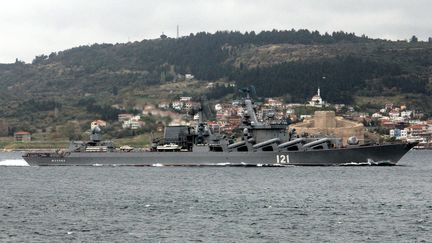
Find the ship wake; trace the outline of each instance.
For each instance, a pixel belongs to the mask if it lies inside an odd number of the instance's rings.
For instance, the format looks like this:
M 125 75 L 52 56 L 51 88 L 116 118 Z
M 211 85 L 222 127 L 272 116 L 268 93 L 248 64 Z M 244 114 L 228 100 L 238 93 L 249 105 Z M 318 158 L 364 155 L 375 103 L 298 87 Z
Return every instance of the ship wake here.
M 395 164 L 389 161 L 377 161 L 369 160 L 366 162 L 353 162 L 341 164 L 340 166 L 394 166 Z
M 22 166 L 29 166 L 28 163 L 23 160 L 18 159 L 14 160 L 15 159 L 10 159 L 8 160 L 4 160 L 0 161 L 0 166 L 17 166 L 15 167 Z

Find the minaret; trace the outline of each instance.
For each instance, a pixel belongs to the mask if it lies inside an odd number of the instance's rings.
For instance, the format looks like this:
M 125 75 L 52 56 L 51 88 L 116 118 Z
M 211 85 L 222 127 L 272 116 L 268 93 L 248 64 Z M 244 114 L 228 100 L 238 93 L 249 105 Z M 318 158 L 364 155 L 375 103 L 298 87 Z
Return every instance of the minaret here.
M 320 96 L 320 88 L 318 88 L 317 95 Z

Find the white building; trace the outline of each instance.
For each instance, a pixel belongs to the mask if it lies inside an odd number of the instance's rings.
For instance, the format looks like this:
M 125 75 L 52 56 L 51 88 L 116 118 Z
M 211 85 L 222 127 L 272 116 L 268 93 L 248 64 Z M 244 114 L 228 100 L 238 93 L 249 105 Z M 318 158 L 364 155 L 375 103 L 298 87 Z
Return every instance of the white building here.
M 310 100 L 308 105 L 314 107 L 323 107 L 325 103 L 322 99 L 320 95 L 320 88 L 318 88 L 317 93 L 315 96 L 313 96 L 311 100 Z
M 289 107 L 286 111 L 286 115 L 288 115 L 288 116 L 292 114 L 295 114 L 295 110 L 290 108 Z
M 194 79 L 194 75 L 190 74 L 185 74 L 185 78 L 186 80 L 190 80 Z
M 406 139 L 408 135 L 408 131 L 404 129 L 405 130 L 401 130 L 400 137 L 402 139 Z
M 379 113 L 374 113 L 373 115 L 372 113 L 372 118 L 379 118 L 384 117 Z
M 145 123 L 139 119 L 141 119 L 141 117 L 139 115 L 138 116 L 134 116 L 130 119 L 125 121 L 123 121 L 122 126 L 124 129 L 130 128 L 128 129 L 136 130 L 144 126 Z
M 389 132 L 390 137 L 393 137 L 397 139 L 398 140 L 406 140 L 408 136 L 408 130 L 406 129 L 402 130 L 398 129 L 391 129 Z
M 216 104 L 215 107 L 215 109 L 217 112 L 222 110 L 222 105 L 220 104 Z
M 169 107 L 169 102 L 166 102 L 164 101 L 158 104 L 158 108 L 163 109 L 168 109 Z
M 182 110 L 182 109 L 184 105 L 184 103 L 180 101 L 173 101 L 172 103 L 172 107 L 173 109 L 178 111 Z
M 133 116 L 132 114 L 122 113 L 124 114 L 119 114 L 118 117 L 118 121 L 122 122 L 128 120 L 132 118 Z
M 412 116 L 412 111 L 409 111 L 405 110 L 407 111 L 402 111 L 400 115 L 401 115 L 401 117 L 407 118 L 411 118 Z
M 267 98 L 265 104 L 263 105 L 270 107 L 280 107 L 284 104 L 283 103 L 281 100 L 272 98 Z
M 395 118 L 400 116 L 400 114 L 397 110 L 393 110 L 389 112 L 389 115 L 391 119 L 395 119 Z
M 180 97 L 179 101 L 181 102 L 185 102 L 193 100 L 192 99 L 192 97 L 183 96 L 185 97 Z

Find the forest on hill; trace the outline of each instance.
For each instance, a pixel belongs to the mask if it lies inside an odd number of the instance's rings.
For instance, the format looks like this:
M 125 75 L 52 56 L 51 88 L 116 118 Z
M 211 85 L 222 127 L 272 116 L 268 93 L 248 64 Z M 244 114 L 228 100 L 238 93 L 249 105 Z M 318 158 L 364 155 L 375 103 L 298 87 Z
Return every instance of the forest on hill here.
M 98 44 L 77 47 L 54 53 L 36 56 L 30 65 L 18 60 L 12 64 L 0 64 L 0 104 L 1 119 L 7 120 L 15 129 L 29 129 L 61 124 L 71 120 L 84 120 L 99 117 L 112 121 L 121 110 L 111 107 L 115 104 L 121 104 L 127 109 L 133 107 L 135 95 L 131 92 L 171 82 L 181 81 L 185 74 L 192 74 L 205 86 L 207 82 L 217 81 L 236 82 L 238 87 L 254 85 L 260 97 L 284 96 L 287 101 L 296 102 L 304 102 L 320 87 L 325 100 L 334 103 L 352 104 L 357 96 L 373 96 L 404 97 L 426 112 L 431 112 L 432 76 L 432 43 L 420 42 L 414 37 L 409 41 L 390 41 L 357 36 L 353 33 L 339 32 L 321 34 L 317 31 L 302 30 L 268 31 L 243 33 L 230 31 L 221 31 L 214 33 L 202 32 L 179 38 L 170 38 L 163 36 L 158 39 L 116 44 Z M 220 89 L 216 94 L 207 94 L 211 98 L 222 98 L 226 93 Z M 186 89 L 183 93 L 193 92 Z M 233 92 L 229 88 L 225 92 Z

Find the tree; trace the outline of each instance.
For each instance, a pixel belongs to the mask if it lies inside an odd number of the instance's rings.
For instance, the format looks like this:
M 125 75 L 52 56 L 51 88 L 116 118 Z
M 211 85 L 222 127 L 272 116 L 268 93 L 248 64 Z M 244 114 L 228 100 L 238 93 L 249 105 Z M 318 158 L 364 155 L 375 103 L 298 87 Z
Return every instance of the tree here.
M 413 35 L 410 40 L 410 43 L 417 43 L 418 42 L 418 38 L 414 35 Z
M 37 56 L 33 59 L 32 64 L 39 64 L 48 59 L 48 56 L 43 54 L 38 56 Z
M 118 94 L 118 87 L 117 86 L 113 86 L 112 89 L 112 94 L 115 96 L 119 95 Z

